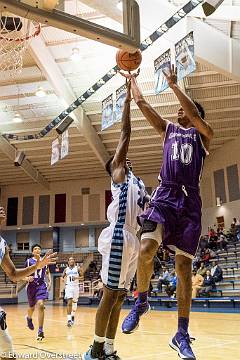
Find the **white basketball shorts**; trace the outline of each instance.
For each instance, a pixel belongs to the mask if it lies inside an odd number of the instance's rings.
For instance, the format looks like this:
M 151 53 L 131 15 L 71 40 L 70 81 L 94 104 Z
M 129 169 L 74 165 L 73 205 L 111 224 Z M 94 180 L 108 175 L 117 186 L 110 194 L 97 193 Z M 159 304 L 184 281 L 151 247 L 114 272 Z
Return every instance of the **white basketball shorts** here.
M 102 256 L 102 263 L 101 278 L 105 286 L 113 290 L 128 290 L 136 272 L 139 249 L 139 241 L 136 235 L 136 230 L 130 227 L 125 225 L 121 229 L 121 225 L 112 224 L 103 230 L 100 235 L 98 241 L 98 250 Z

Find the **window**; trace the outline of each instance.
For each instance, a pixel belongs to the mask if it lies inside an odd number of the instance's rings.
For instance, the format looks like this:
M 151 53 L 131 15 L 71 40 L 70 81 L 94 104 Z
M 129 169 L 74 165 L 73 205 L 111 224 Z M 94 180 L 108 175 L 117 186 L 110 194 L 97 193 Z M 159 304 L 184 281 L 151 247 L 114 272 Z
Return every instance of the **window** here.
M 8 198 L 7 209 L 7 226 L 12 226 L 17 225 L 18 209 L 18 198 L 16 197 L 12 198 Z

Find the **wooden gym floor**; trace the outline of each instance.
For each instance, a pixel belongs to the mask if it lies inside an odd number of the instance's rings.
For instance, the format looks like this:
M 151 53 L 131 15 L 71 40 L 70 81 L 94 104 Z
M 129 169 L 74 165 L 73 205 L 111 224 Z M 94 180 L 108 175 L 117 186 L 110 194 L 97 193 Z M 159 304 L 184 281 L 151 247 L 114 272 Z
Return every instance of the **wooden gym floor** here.
M 21 354 L 26 354 L 21 358 L 46 359 L 57 359 L 56 353 L 80 354 L 76 356 L 71 359 L 81 359 L 81 354 L 86 351 L 91 343 L 94 331 L 95 308 L 79 307 L 76 318 L 76 322 L 73 328 L 69 329 L 66 325 L 66 307 L 47 304 L 46 308 L 45 323 L 45 333 L 46 339 L 40 343 L 35 340 L 36 331 L 31 331 L 26 328 L 24 316 L 25 316 L 27 307 L 25 305 L 11 306 L 5 306 L 4 308 L 8 315 L 8 327 L 14 343 L 15 349 L 20 359 Z M 191 314 L 191 335 L 196 338 L 193 347 L 198 360 L 223 360 L 240 359 L 240 313 L 229 314 L 221 313 L 195 313 Z M 177 315 L 175 311 L 153 311 L 143 318 L 139 328 L 136 333 L 129 335 L 125 335 L 118 331 L 116 345 L 119 354 L 122 360 L 159 360 L 163 359 L 172 360 L 178 360 L 177 353 L 170 349 L 167 342 L 176 329 Z M 127 314 L 128 310 L 122 310 L 121 319 Z M 36 313 L 34 316 L 34 324 L 36 324 Z

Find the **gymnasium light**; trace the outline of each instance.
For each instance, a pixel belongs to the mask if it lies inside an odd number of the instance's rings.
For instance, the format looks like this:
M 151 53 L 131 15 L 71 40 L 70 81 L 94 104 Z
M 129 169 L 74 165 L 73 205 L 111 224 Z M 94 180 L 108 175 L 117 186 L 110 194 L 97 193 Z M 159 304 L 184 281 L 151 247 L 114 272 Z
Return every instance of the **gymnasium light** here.
M 74 47 L 72 50 L 72 53 L 70 57 L 72 61 L 79 61 L 81 58 L 80 51 L 78 47 Z
M 123 11 L 123 4 L 121 0 L 119 2 L 118 0 L 117 7 L 120 11 Z
M 20 114 L 19 113 L 15 113 L 14 118 L 11 120 L 15 123 L 19 123 L 23 122 L 23 119 L 22 119 Z
M 39 86 L 35 93 L 36 96 L 42 98 L 40 97 L 45 97 L 46 96 L 46 92 L 43 88 L 43 87 L 40 86 L 40 88 Z

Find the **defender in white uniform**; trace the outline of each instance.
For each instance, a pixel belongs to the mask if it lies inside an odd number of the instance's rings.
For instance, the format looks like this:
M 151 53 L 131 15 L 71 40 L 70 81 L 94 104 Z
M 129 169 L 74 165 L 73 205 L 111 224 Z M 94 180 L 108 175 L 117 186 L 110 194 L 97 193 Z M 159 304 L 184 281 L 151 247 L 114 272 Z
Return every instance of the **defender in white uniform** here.
M 83 360 L 98 360 L 102 359 L 115 360 L 121 360 L 114 348 L 114 341 L 118 324 L 121 307 L 132 280 L 136 272 L 139 247 L 139 241 L 136 234 L 138 228 L 137 221 L 137 216 L 143 211 L 144 203 L 147 198 L 142 180 L 134 176 L 130 162 L 126 157 L 128 150 L 131 132 L 130 115 L 130 103 L 131 99 L 130 84 L 128 84 L 128 90 L 123 112 L 122 121 L 122 129 L 119 143 L 114 156 L 106 163 L 106 169 L 112 179 L 111 186 L 112 195 L 113 199 L 108 208 L 107 215 L 110 225 L 103 230 L 98 240 L 98 249 L 102 256 L 102 265 L 101 276 L 104 284 L 103 295 L 96 314 L 95 333 L 93 345 L 90 348 L 83 356 Z
M 20 269 L 16 269 L 9 256 L 9 250 L 5 240 L 0 236 L 0 265 L 3 270 L 12 282 L 16 282 L 23 279 L 36 271 L 45 267 L 46 266 L 56 263 L 56 253 L 49 252 L 40 260 L 39 256 L 35 264 L 26 268 Z M 0 359 L 8 360 L 15 358 L 12 344 L 12 340 L 8 333 L 6 321 L 6 314 L 4 310 L 0 307 Z M 5 214 L 4 209 L 0 206 L 0 226 L 5 219 Z
M 62 277 L 64 281 L 66 277 L 65 292 L 65 298 L 67 301 L 67 326 L 70 327 L 74 324 L 75 314 L 75 313 L 77 309 L 77 304 L 79 296 L 79 287 L 80 269 L 79 267 L 75 265 L 75 261 L 73 257 L 68 258 L 68 267 L 64 270 L 63 275 Z

